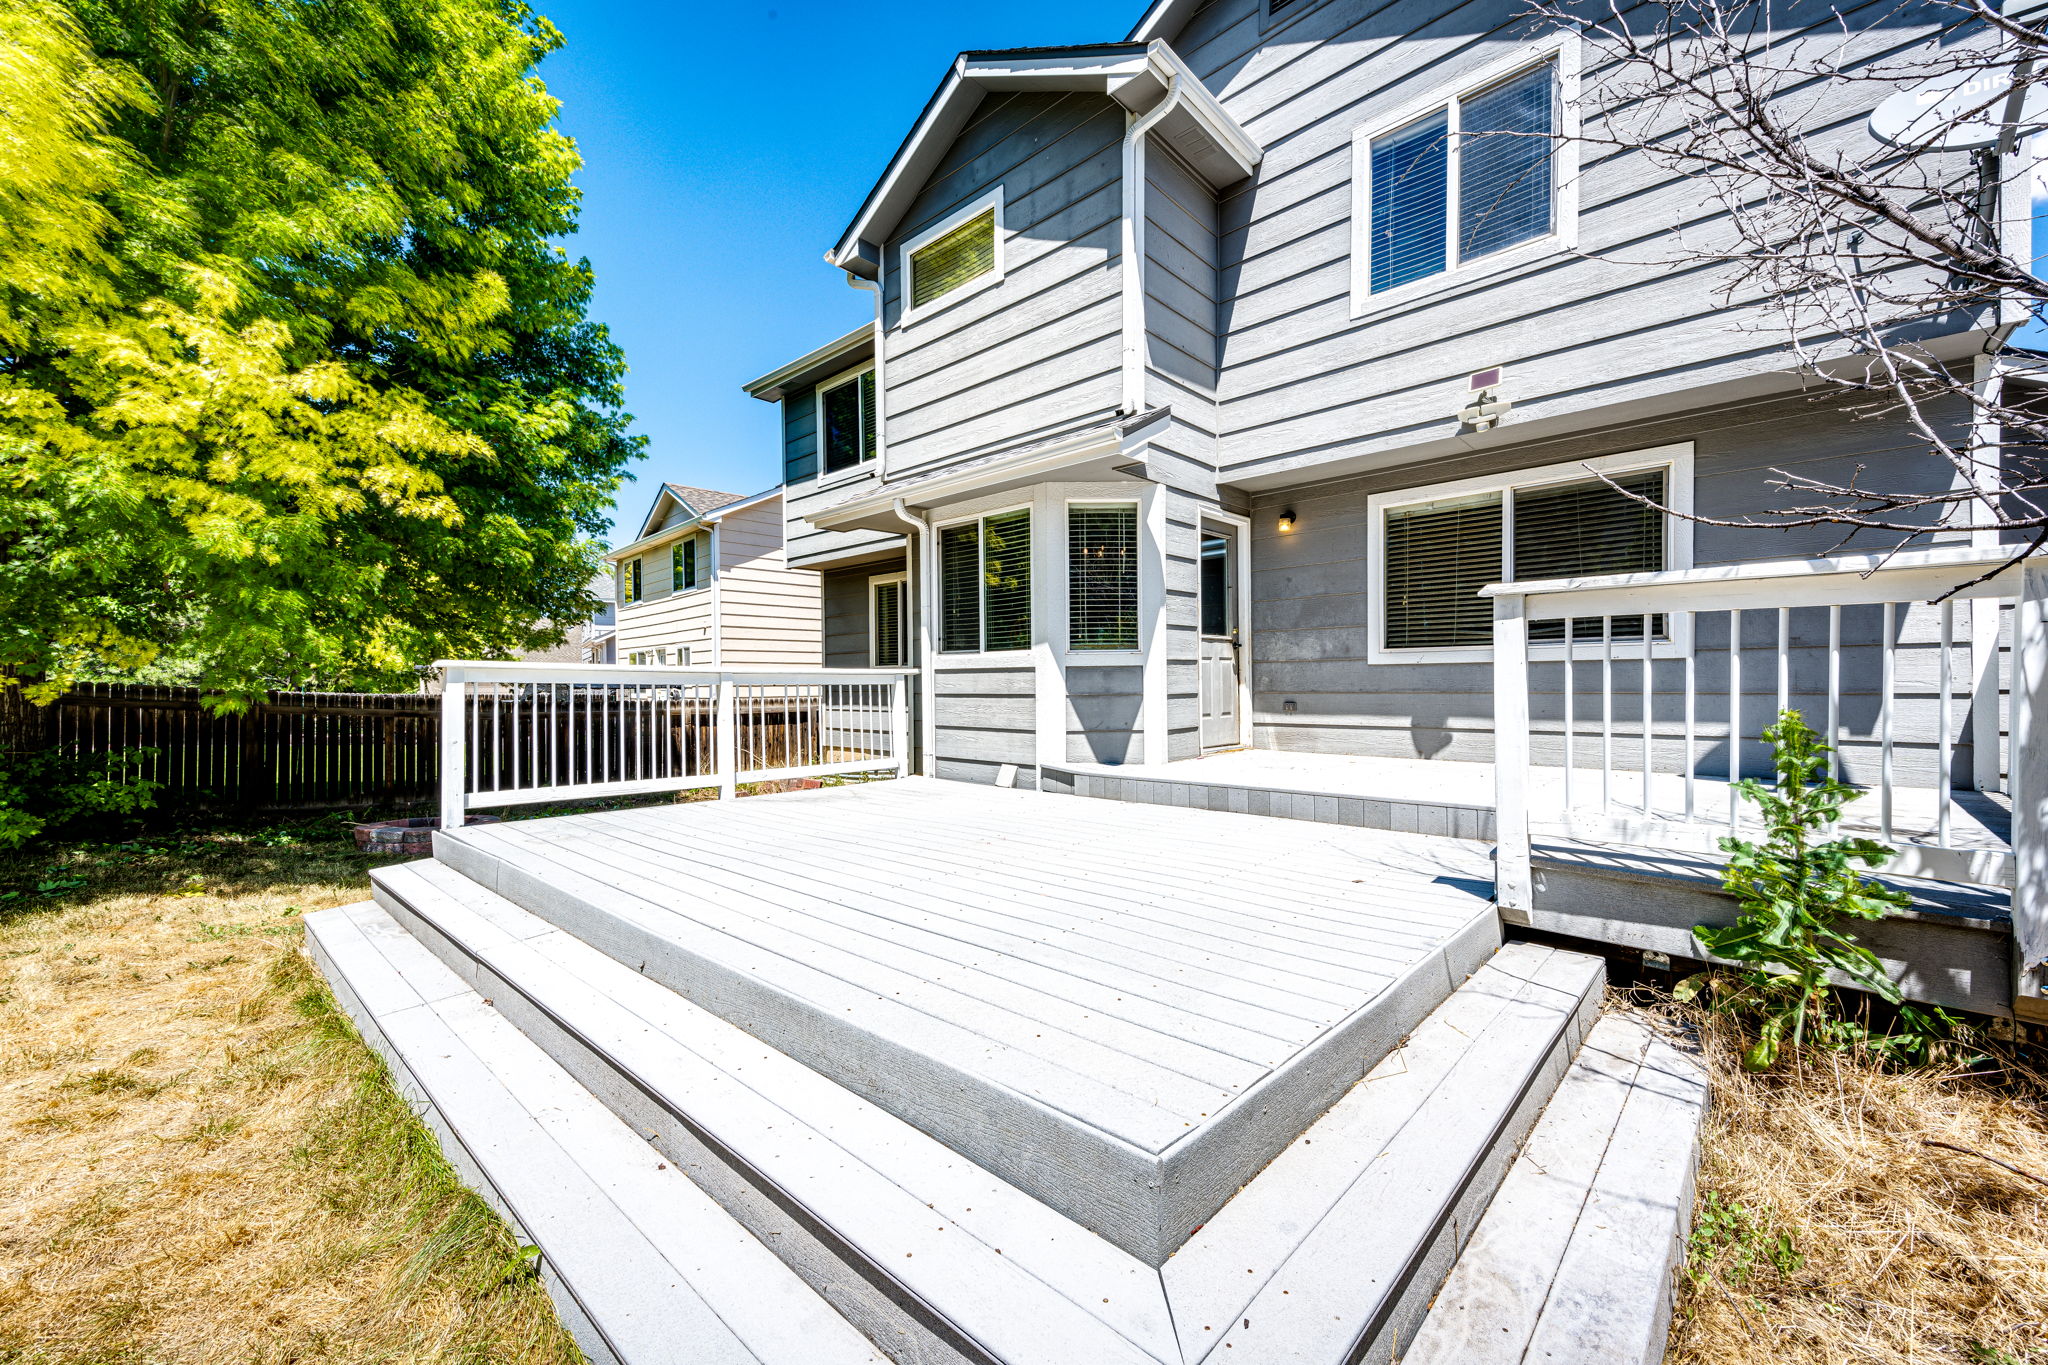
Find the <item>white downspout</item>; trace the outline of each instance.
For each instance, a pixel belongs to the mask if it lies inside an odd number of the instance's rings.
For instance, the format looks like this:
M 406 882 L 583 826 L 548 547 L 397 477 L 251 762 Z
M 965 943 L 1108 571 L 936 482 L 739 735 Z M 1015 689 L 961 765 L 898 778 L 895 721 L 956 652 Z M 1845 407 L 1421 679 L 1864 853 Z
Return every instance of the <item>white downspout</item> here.
M 1122 148 L 1123 204 L 1121 219 L 1123 364 L 1122 369 L 1122 411 L 1132 416 L 1142 410 L 1144 395 L 1144 256 L 1140 245 L 1145 201 L 1145 137 L 1179 102 L 1178 72 L 1168 73 L 1166 93 L 1152 109 L 1128 124 Z
M 720 560 L 720 523 L 714 520 L 708 522 L 709 530 L 708 558 L 711 577 L 710 592 L 712 667 L 721 669 L 724 665 L 722 618 L 722 566 Z
M 884 480 L 888 475 L 886 427 L 886 395 L 883 347 L 884 334 L 883 319 L 884 298 L 881 280 L 867 281 L 849 272 L 846 278 L 850 287 L 872 293 L 874 298 L 873 351 L 875 409 L 874 420 L 876 450 L 875 455 L 877 475 Z
M 917 553 L 914 565 L 907 562 L 906 567 L 916 591 L 917 613 L 917 643 L 920 686 L 920 772 L 925 776 L 935 776 L 935 743 L 936 721 L 935 692 L 935 659 L 932 636 L 933 605 L 930 601 L 934 576 L 929 570 L 933 560 L 934 532 L 928 520 L 910 513 L 903 498 L 898 497 L 892 503 L 893 514 L 916 530 Z

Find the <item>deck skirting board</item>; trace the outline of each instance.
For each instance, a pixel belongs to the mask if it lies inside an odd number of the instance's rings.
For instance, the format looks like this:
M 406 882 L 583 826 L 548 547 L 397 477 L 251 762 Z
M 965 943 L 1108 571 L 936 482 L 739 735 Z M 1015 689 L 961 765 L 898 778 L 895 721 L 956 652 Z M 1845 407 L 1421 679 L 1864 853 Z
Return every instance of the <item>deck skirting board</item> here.
M 1489 842 L 1496 836 L 1493 808 L 1456 803 L 1356 796 L 1219 783 L 1101 775 L 1045 765 L 1041 770 L 1039 791 L 1142 804 L 1166 806 L 1311 821 L 1344 826 Z

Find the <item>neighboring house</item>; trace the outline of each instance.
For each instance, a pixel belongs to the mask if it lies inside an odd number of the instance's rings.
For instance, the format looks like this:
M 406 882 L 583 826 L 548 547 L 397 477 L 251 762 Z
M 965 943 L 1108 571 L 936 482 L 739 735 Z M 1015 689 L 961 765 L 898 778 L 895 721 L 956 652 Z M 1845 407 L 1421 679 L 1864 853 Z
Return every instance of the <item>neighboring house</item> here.
M 611 552 L 612 580 L 607 586 L 617 606 L 617 624 L 606 647 L 609 662 L 701 667 L 772 667 L 791 664 L 816 665 L 819 655 L 820 585 L 817 575 L 789 570 L 783 545 L 784 515 L 780 488 L 750 496 L 664 483 L 632 542 Z
M 1582 159 L 1568 135 L 1579 117 L 1579 43 L 1530 31 L 1507 0 L 1472 7 L 1439 0 L 1374 11 L 1350 0 L 1161 0 L 1124 43 L 961 54 L 827 258 L 876 296 L 877 320 L 747 386 L 783 408 L 790 563 L 823 579 L 826 662 L 913 661 L 925 671 L 924 768 L 940 776 L 1028 785 L 1064 764 L 1159 764 L 1241 746 L 1326 754 L 1486 761 L 1493 756 L 1490 583 L 1822 555 L 1837 534 L 1825 526 L 1765 535 L 1659 517 L 1598 481 L 1595 469 L 1673 507 L 1729 516 L 1771 506 L 1770 468 L 1897 486 L 1951 478 L 1903 416 L 1855 421 L 1839 401 L 1806 393 L 1783 348 L 1745 329 L 1705 276 L 1583 255 L 1624 246 L 1646 256 L 1645 224 L 1710 214 L 1706 198 L 1629 155 Z M 2001 320 L 1991 311 L 1953 318 L 1932 351 L 1967 368 Z M 1927 781 L 1935 753 L 1924 734 L 1903 758 Z M 1875 22 L 1907 32 L 1941 20 L 1888 11 Z M 1867 772 L 1873 754 L 1866 707 L 1853 763 Z

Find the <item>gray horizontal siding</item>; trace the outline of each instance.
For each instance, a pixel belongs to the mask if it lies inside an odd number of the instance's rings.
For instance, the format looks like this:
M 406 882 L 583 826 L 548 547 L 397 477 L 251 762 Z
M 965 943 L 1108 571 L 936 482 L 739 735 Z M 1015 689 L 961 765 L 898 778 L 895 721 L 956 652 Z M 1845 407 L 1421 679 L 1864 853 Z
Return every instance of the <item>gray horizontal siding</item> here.
M 1004 764 L 1030 765 L 1036 761 L 1035 676 L 1031 668 L 948 668 L 942 663 L 933 675 L 934 752 L 941 764 L 955 762 L 989 766 Z M 992 771 L 980 780 L 994 780 Z
M 961 457 L 1068 430 L 1111 416 L 1120 402 L 1119 248 L 1121 109 L 1104 96 L 1029 92 L 991 95 L 959 136 L 912 206 L 890 247 L 884 298 L 887 441 L 894 470 Z M 991 288 L 936 303 L 907 324 L 902 322 L 903 243 L 999 185 L 1004 193 L 1003 282 Z
M 1579 175 L 1581 256 L 1551 255 L 1490 275 L 1483 267 L 1382 313 L 1351 317 L 1352 137 L 1357 129 L 1456 86 L 1461 79 L 1524 50 L 1535 33 L 1515 0 L 1433 1 L 1395 6 L 1379 0 L 1325 0 L 1269 24 L 1261 21 L 1258 0 L 1220 0 L 1192 14 L 1171 42 L 1266 152 L 1255 178 L 1223 195 L 1219 207 L 1221 466 L 1245 475 L 1312 468 L 1454 437 L 1468 373 L 1506 362 L 1518 421 L 1573 420 L 1616 402 L 1658 399 L 1701 384 L 1782 371 L 1783 355 L 1773 340 L 1743 327 L 1759 314 L 1726 306 L 1712 273 L 1658 264 L 1655 236 L 1678 220 L 1708 231 L 1717 208 L 1696 187 L 1672 180 L 1640 156 L 1588 150 Z M 1804 7 L 1774 12 L 1779 42 L 1845 45 L 1845 66 L 1868 62 L 1930 33 L 1932 12 L 1864 5 L 1848 12 L 1853 34 L 1843 43 L 1834 12 Z M 1882 89 L 1846 82 L 1801 112 L 1834 143 L 1853 148 L 1868 136 L 1862 119 Z M 1587 133 L 1604 131 L 1595 109 Z
M 1491 667 L 1484 664 L 1369 664 L 1367 500 L 1373 493 L 1692 440 L 1695 444 L 1695 499 L 1701 511 L 1721 517 L 1758 513 L 1770 505 L 1773 469 L 1844 479 L 1861 465 L 1867 483 L 1924 486 L 1945 479 L 1945 468 L 1898 422 L 1859 421 L 1837 404 L 1782 398 L 1565 442 L 1554 442 L 1258 496 L 1254 507 L 1252 668 L 1257 741 L 1261 746 L 1315 752 L 1487 761 L 1491 756 Z M 1896 728 L 1901 778 L 1923 784 L 1932 778 L 1938 741 L 1933 686 L 1935 616 L 1923 607 L 1904 622 Z M 1696 526 L 1695 562 L 1703 565 L 1824 554 L 1838 537 L 1821 529 L 1764 532 Z M 1856 781 L 1874 776 L 1876 650 L 1852 649 L 1844 662 L 1843 724 L 1862 739 L 1844 744 L 1845 763 Z M 1744 734 L 1754 736 L 1768 723 L 1775 700 L 1775 614 L 1746 613 Z M 1818 722 L 1824 712 L 1826 616 L 1818 610 L 1793 613 L 1793 702 Z M 1683 676 L 1677 663 L 1659 663 L 1652 673 L 1654 717 L 1666 737 L 1652 747 L 1657 766 L 1675 772 L 1681 758 Z M 1539 665 L 1532 676 L 1532 712 L 1539 762 L 1560 760 L 1563 710 L 1562 665 Z M 1726 616 L 1701 616 L 1696 646 L 1698 688 L 1704 697 L 1726 687 Z M 1615 721 L 1625 728 L 1640 722 L 1640 665 L 1617 663 Z M 1702 771 L 1726 770 L 1727 748 L 1707 741 L 1727 715 L 1704 701 L 1699 715 Z M 1844 641 L 1852 646 L 1873 641 L 1880 617 L 1873 607 L 1844 612 Z M 1578 724 L 1598 722 L 1598 667 L 1580 664 Z M 1295 508 L 1298 528 L 1283 537 L 1274 526 L 1282 506 Z M 1967 704 L 1957 705 L 1951 731 L 1959 745 L 1967 736 Z M 1743 746 L 1744 771 L 1760 768 L 1762 747 L 1753 741 Z M 1638 766 L 1641 752 L 1623 743 L 1616 762 Z M 1967 744 L 1958 751 L 1958 771 L 1968 771 Z

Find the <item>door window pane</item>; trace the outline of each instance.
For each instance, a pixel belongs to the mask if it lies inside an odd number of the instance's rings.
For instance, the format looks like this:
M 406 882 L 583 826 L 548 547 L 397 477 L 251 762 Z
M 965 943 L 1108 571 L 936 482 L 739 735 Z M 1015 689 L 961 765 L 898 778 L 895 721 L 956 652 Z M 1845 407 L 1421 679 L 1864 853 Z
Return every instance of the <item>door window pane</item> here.
M 1228 536 L 1203 535 L 1201 543 L 1200 582 L 1200 629 L 1202 634 L 1212 636 L 1230 635 L 1234 625 L 1234 605 L 1231 589 L 1230 557 L 1232 542 Z

